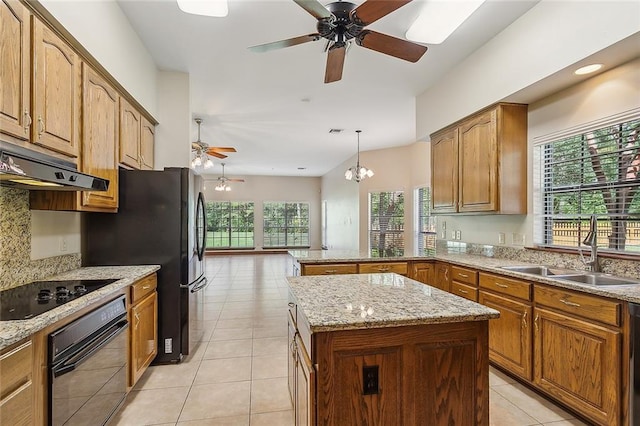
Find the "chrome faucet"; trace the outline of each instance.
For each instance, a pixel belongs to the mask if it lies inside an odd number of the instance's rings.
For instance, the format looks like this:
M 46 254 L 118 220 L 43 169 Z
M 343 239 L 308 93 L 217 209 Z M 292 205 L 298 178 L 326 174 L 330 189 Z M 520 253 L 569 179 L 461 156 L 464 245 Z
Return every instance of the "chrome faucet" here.
M 597 222 L 596 215 L 592 215 L 590 219 L 590 226 L 588 234 L 582 242 L 582 244 L 586 245 L 591 247 L 591 253 L 590 258 L 587 262 L 582 255 L 582 251 L 580 248 L 580 253 L 582 260 L 585 265 L 589 267 L 591 272 L 599 272 L 599 269 L 597 253 Z

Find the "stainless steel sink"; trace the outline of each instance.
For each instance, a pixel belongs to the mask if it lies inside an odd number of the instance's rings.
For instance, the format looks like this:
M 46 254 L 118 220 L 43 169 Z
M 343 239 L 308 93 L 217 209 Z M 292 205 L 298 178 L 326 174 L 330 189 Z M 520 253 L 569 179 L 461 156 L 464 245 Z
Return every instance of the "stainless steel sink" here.
M 506 266 L 502 267 L 502 269 L 528 274 L 536 275 L 541 276 L 553 276 L 560 275 L 579 274 L 583 272 L 577 271 L 573 270 L 558 268 L 541 265 L 536 266 L 528 265 L 526 266 Z
M 640 284 L 640 281 L 623 277 L 616 277 L 604 274 L 594 273 L 583 273 L 573 275 L 555 276 L 556 279 L 564 280 L 597 286 L 626 285 L 633 285 Z

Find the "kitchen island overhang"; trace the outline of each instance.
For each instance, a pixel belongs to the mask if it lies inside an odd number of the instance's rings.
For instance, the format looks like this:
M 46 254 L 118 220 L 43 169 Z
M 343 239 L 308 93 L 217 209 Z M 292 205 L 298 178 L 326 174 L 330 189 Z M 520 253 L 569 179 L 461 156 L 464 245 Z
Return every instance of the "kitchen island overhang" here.
M 301 375 L 305 380 L 296 380 L 295 369 L 290 369 L 290 389 L 298 412 L 301 404 L 308 411 L 307 416 L 296 416 L 299 424 L 307 424 L 304 418 L 320 425 L 355 424 L 388 424 L 409 425 L 436 424 L 489 425 L 488 340 L 488 321 L 499 316 L 498 311 L 396 274 L 355 274 L 346 275 L 289 277 L 290 298 L 289 315 L 291 348 L 290 361 L 297 364 L 300 360 L 308 359 L 308 374 Z M 312 397 L 300 398 L 301 392 Z

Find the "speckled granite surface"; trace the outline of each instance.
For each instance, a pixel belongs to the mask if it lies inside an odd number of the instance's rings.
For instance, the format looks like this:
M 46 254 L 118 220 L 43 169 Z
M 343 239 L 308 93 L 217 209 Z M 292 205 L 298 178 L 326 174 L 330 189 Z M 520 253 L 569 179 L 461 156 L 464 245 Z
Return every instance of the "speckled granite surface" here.
M 463 248 L 457 250 L 465 243 L 457 243 L 448 250 L 438 247 L 439 251 L 434 257 L 415 257 L 387 258 L 383 260 L 439 260 L 484 271 L 497 273 L 510 276 L 532 282 L 540 282 L 559 287 L 635 303 L 640 303 L 640 285 L 608 286 L 596 286 L 505 270 L 502 266 L 529 265 L 547 265 L 570 269 L 584 270 L 584 267 L 577 256 L 533 250 L 506 248 L 489 246 L 479 246 L 474 249 Z M 295 256 L 295 252 L 305 252 L 305 250 L 288 252 L 302 263 L 324 263 L 341 261 L 350 262 L 358 262 L 362 259 L 381 260 L 380 258 L 367 258 L 357 252 L 336 251 L 308 250 L 299 257 Z M 640 280 L 640 262 L 626 261 L 610 259 L 601 259 L 602 271 L 614 275 Z
M 392 261 L 396 260 L 401 261 L 426 259 L 421 256 L 413 256 L 383 257 L 373 257 L 366 251 L 330 250 L 308 250 L 302 249 L 300 250 L 289 250 L 288 253 L 301 262 L 307 264 L 319 264 L 338 261 L 353 262 L 369 262 Z
M 355 329 L 389 327 L 424 324 L 460 322 L 485 320 L 499 317 L 498 311 L 423 284 L 400 275 L 388 274 L 367 274 L 291 277 L 287 278 L 291 291 L 297 302 L 299 312 L 303 313 L 309 322 L 312 333 L 325 331 Z
M 87 267 L 76 269 L 52 276 L 46 277 L 47 280 L 102 279 L 110 278 L 111 279 L 117 278 L 120 280 L 67 303 L 29 320 L 0 321 L 0 350 L 33 334 L 51 324 L 121 289 L 130 285 L 141 278 L 159 269 L 159 265 L 143 265 L 141 266 L 121 266 Z
M 61 272 L 79 268 L 81 264 L 81 258 L 79 253 L 34 260 L 30 260 L 31 254 L 31 214 L 29 210 L 29 192 L 24 190 L 0 187 L 0 290 L 12 288 L 56 274 Z

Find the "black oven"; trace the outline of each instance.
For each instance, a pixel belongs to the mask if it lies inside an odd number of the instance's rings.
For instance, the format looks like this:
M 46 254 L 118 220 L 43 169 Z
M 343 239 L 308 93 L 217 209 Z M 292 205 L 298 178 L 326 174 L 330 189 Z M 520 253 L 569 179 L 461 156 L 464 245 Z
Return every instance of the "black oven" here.
M 48 359 L 49 381 L 49 424 L 54 426 L 63 425 L 105 425 L 121 405 L 126 397 L 127 375 L 127 332 L 128 325 L 125 296 L 121 296 L 89 313 L 49 335 L 49 355 Z

